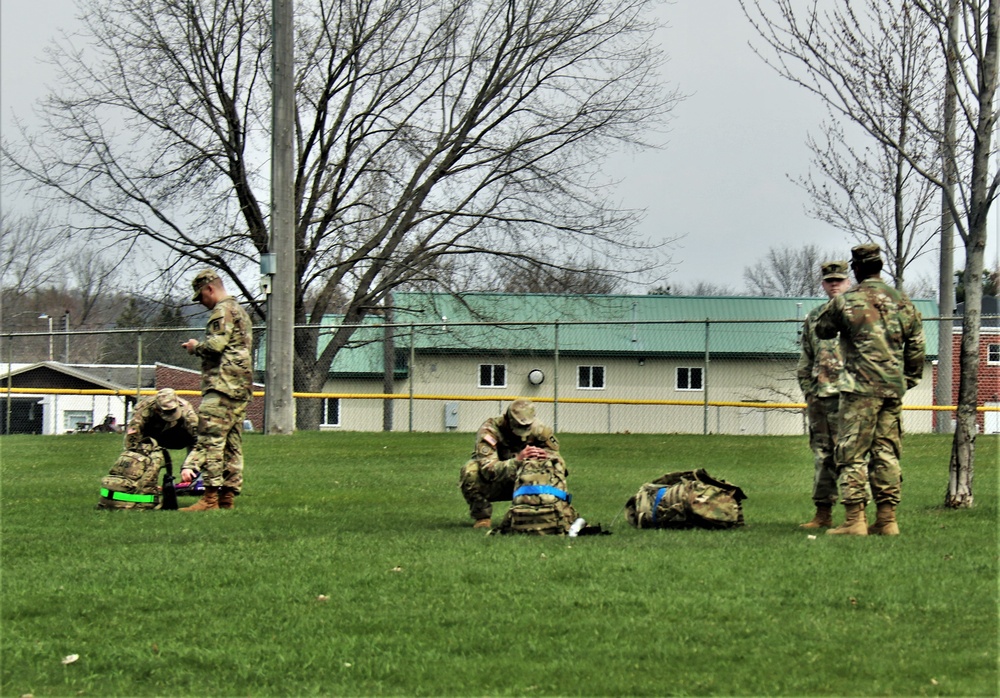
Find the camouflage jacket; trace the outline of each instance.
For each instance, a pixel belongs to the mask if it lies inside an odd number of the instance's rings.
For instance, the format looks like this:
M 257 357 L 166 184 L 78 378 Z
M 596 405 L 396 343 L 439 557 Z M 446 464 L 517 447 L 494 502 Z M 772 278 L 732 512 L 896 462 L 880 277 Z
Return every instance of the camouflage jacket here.
M 535 422 L 530 433 L 523 440 L 503 426 L 503 416 L 487 419 L 477 432 L 475 449 L 471 458 L 478 462 L 481 468 L 492 470 L 499 465 L 501 469 L 506 466 L 516 466 L 516 456 L 526 445 L 534 445 L 545 449 L 552 458 L 560 458 L 558 441 L 551 428 L 539 422 Z
M 831 397 L 839 394 L 844 378 L 844 367 L 841 355 L 839 339 L 820 339 L 815 333 L 815 320 L 823 306 L 818 306 L 809 313 L 803 323 L 801 341 L 801 351 L 796 371 L 799 384 L 804 396 Z
M 203 393 L 212 390 L 222 393 L 235 400 L 249 400 L 252 394 L 252 369 L 251 364 L 252 324 L 247 313 L 230 295 L 218 301 L 212 311 L 207 324 L 205 338 L 195 347 L 194 354 L 201 358 L 202 383 L 201 388 Z
M 135 451 L 142 439 L 147 437 L 155 439 L 159 446 L 169 449 L 192 448 L 197 441 L 198 427 L 198 416 L 192 405 L 186 400 L 179 398 L 180 416 L 176 423 L 168 424 L 155 409 L 156 397 L 151 396 L 139 401 L 126 427 L 124 439 L 124 450 Z
M 907 296 L 876 277 L 872 276 L 825 304 L 816 318 L 815 331 L 820 339 L 831 339 L 840 334 L 841 351 L 845 367 L 845 379 L 842 392 L 879 397 L 901 398 L 908 389 L 916 385 L 922 377 L 925 354 L 925 344 L 921 316 Z

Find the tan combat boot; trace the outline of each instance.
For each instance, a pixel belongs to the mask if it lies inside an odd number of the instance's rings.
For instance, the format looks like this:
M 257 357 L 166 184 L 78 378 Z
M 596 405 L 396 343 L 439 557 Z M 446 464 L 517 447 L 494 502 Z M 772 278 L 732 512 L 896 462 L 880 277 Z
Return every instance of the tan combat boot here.
M 868 535 L 899 535 L 899 530 L 895 515 L 895 505 L 887 502 L 882 502 L 877 504 L 877 515 L 874 524 L 868 528 Z
M 219 487 L 210 487 L 206 486 L 205 491 L 201 499 L 191 506 L 180 509 L 180 511 L 185 511 L 189 512 L 200 511 L 215 510 L 219 509 Z
M 832 515 L 832 505 L 828 503 L 822 504 L 816 504 L 816 512 L 814 517 L 811 521 L 801 524 L 800 527 L 805 529 L 828 528 L 833 526 Z
M 484 528 L 491 528 L 491 519 L 489 518 L 477 519 L 473 525 L 473 529 Z
M 218 503 L 218 508 L 223 509 L 234 509 L 234 502 L 236 494 L 234 488 L 223 487 L 219 490 Z
M 865 517 L 865 508 L 863 504 L 858 503 L 856 504 L 845 504 L 846 516 L 844 523 L 835 528 L 827 529 L 826 535 L 846 535 L 867 536 L 868 532 L 867 523 Z

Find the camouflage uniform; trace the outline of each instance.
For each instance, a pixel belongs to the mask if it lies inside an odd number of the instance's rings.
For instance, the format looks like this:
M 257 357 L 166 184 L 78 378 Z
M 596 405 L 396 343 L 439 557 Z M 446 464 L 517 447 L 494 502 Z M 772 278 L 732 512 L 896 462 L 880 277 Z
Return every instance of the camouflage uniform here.
M 252 324 L 246 311 L 229 295 L 217 301 L 208 320 L 205 339 L 197 344 L 193 353 L 201 358 L 202 385 L 202 400 L 198 410 L 199 422 L 198 439 L 194 449 L 188 456 L 183 466 L 201 474 L 206 487 L 226 487 L 240 493 L 243 480 L 242 431 L 247 406 L 252 396 L 252 369 L 251 362 Z M 210 274 L 212 278 L 217 278 L 213 272 L 202 272 L 196 279 L 196 283 L 204 275 Z
M 837 502 L 837 472 L 834 457 L 834 448 L 837 438 L 840 392 L 844 368 L 838 339 L 820 339 L 815 332 L 815 321 L 823 307 L 818 307 L 809 312 L 803 324 L 801 340 L 801 352 L 797 367 L 797 378 L 806 402 L 806 414 L 808 422 L 810 447 L 814 455 L 814 476 L 812 499 L 818 505 L 831 505 Z M 823 265 L 824 278 L 846 278 L 847 262 L 836 262 Z
M 198 436 L 198 416 L 191 404 L 187 401 L 175 396 L 177 415 L 175 420 L 168 421 L 164 416 L 163 411 L 158 408 L 158 395 L 147 397 L 138 403 L 126 428 L 124 439 L 124 450 L 133 452 L 144 437 L 151 437 L 164 449 L 191 449 L 196 443 Z
M 901 405 L 906 390 L 916 385 L 922 376 L 925 348 L 921 317 L 905 294 L 886 284 L 876 275 L 865 279 L 823 306 L 815 321 L 816 335 L 822 339 L 832 339 L 839 334 L 845 369 L 840 406 L 840 431 L 835 449 L 842 503 L 867 505 L 866 484 L 870 484 L 872 495 L 876 502 L 895 506 L 900 501 Z M 852 250 L 856 262 L 880 258 L 878 245 L 861 245 Z
M 529 431 L 524 437 L 518 435 L 509 427 L 509 410 L 504 415 L 486 420 L 477 432 L 475 449 L 471 458 L 461 469 L 459 486 L 469 506 L 471 517 L 476 520 L 489 519 L 492 515 L 492 501 L 512 501 L 518 467 L 521 463 L 515 456 L 529 444 L 546 449 L 550 458 L 561 460 L 558 442 L 551 428 L 534 420 Z

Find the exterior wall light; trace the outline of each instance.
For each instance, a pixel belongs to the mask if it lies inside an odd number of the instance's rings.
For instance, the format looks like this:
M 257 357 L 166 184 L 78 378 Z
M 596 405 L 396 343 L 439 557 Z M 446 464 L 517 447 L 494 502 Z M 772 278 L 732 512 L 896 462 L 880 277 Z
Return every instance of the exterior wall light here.
M 528 374 L 528 380 L 530 384 L 536 386 L 542 384 L 545 378 L 544 374 L 541 370 L 536 368 L 531 370 Z

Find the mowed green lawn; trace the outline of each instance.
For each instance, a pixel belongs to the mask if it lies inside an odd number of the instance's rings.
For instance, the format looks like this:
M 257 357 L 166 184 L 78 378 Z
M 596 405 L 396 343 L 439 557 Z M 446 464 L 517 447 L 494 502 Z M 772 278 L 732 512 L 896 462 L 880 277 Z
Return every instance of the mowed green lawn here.
M 990 696 L 998 691 L 998 438 L 981 436 L 977 443 L 976 508 L 943 510 L 950 438 L 923 434 L 906 437 L 900 537 L 813 537 L 797 526 L 810 517 L 811 456 L 804 437 L 757 437 L 563 434 L 561 440 L 576 508 L 588 520 L 612 527 L 613 535 L 571 539 L 487 536 L 471 527 L 456 476 L 473 445 L 471 434 L 300 433 L 289 437 L 246 436 L 246 491 L 231 512 L 105 512 L 95 510 L 99 484 L 119 452 L 121 438 L 113 435 L 17 436 L 0 438 L 2 525 L 2 696 L 240 696 L 371 695 L 518 696 L 807 695 Z M 639 485 L 666 472 L 699 467 L 744 488 L 746 528 L 724 531 L 635 531 L 617 514 Z

